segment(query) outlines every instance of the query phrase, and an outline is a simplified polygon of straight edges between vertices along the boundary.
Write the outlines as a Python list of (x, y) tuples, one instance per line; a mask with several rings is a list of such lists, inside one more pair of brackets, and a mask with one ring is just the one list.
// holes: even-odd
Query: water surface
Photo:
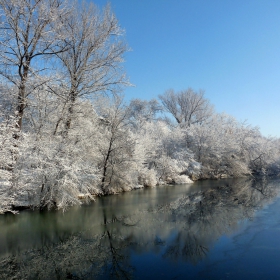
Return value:
[(65, 213), (53, 211), (45, 213), (25, 211), (18, 215), (10, 215), (0, 216), (0, 279), (206, 279), (276, 279), (280, 274), (280, 201), (279, 197), (280, 185), (279, 180), (264, 180), (239, 179), (235, 180), (204, 181), (192, 184), (176, 186), (163, 186), (151, 189), (138, 190), (118, 195), (99, 198), (91, 205), (73, 208)]

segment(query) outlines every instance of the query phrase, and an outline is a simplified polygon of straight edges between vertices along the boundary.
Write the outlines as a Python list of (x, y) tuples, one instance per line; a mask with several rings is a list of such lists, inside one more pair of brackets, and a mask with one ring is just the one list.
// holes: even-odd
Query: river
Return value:
[(280, 271), (280, 179), (271, 180), (242, 178), (238, 179), (208, 180), (185, 185), (167, 186), (137, 190), (122, 194), (97, 198), (94, 203), (80, 207), (71, 208), (66, 212), (54, 211), (48, 212), (24, 211), (17, 215), (0, 215), (0, 279), (278, 279)]

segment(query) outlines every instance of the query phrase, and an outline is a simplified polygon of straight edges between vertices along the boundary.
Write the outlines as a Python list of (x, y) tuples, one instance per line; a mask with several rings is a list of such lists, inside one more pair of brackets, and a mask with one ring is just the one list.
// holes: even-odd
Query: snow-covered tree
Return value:
[(130, 110), (130, 114), (129, 118), (131, 123), (134, 128), (135, 129), (139, 129), (145, 122), (149, 122), (156, 121), (157, 117), (157, 113), (158, 113), (162, 112), (163, 108), (162, 107), (156, 99), (153, 99), (149, 101), (137, 99), (133, 99), (132, 101), (131, 99), (129, 106)]
[(168, 183), (187, 183), (191, 182), (187, 176), (193, 173), (199, 172), (200, 167), (198, 163), (194, 161), (192, 153), (186, 146), (186, 142), (184, 140), (184, 135), (180, 128), (172, 128), (162, 121), (158, 121), (156, 122), (147, 122), (137, 131), (135, 136), (137, 140), (136, 151), (136, 157), (141, 164), (139, 163), (140, 175), (144, 178), (140, 180), (145, 182), (147, 175), (155, 177), (153, 180), (148, 179), (148, 181), (156, 182), (152, 185)]
[(209, 102), (204, 96), (204, 92), (201, 90), (197, 92), (190, 88), (176, 93), (173, 89), (167, 91), (162, 95), (158, 96), (167, 112), (169, 112), (176, 120), (178, 124), (182, 127), (189, 127), (191, 124), (202, 123), (208, 119), (212, 115), (213, 111), (213, 106)]
[(276, 159), (279, 152), (274, 140), (262, 136), (257, 127), (251, 127), (245, 123), (239, 122), (234, 118), (225, 114), (215, 114), (203, 124), (193, 124), (185, 131), (186, 135), (186, 140), (190, 149), (194, 152), (196, 160), (200, 162), (204, 168), (203, 178), (211, 177), (232, 176), (236, 177), (251, 174), (265, 174), (269, 168)]
[(98, 167), (100, 171), (102, 179), (101, 180), (101, 188), (104, 193), (112, 193), (122, 191), (128, 188), (132, 188), (134, 184), (137, 185), (137, 180), (134, 179), (132, 174), (135, 166), (134, 155), (134, 150), (135, 142), (131, 134), (128, 123), (129, 109), (123, 103), (122, 97), (115, 96), (111, 98), (111, 100), (100, 98), (94, 105), (96, 111), (99, 116), (99, 138), (96, 143), (98, 150)]
[(6, 211), (11, 210), (14, 192), (14, 172), (15, 164), (18, 153), (18, 142), (14, 136), (17, 131), (17, 119), (13, 116), (7, 116), (2, 113), (2, 107), (0, 104), (0, 213)]
[[(65, 17), (67, 11), (64, 4), (67, 1), (57, 0), (0, 0), (0, 7), (1, 22), (0, 31), (0, 63), (1, 61), (0, 75), (17, 88), (15, 99), (18, 119), (17, 124), (19, 130), (22, 130), (22, 123), (25, 109), (27, 105), (27, 99), (29, 94), (40, 85), (46, 81), (38, 78), (46, 68), (46, 64), (42, 62), (42, 58), (63, 51), (63, 47), (60, 45), (61, 39), (56, 36), (55, 28), (60, 28), (57, 19)], [(29, 80), (33, 77), (36, 77), (36, 79)]]
[(122, 39), (123, 31), (120, 27), (116, 18), (108, 5), (101, 11), (92, 3), (88, 3), (84, 2), (80, 3), (76, 2), (75, 7), (69, 15), (62, 20), (61, 36), (65, 36), (64, 43), (65, 52), (57, 53), (62, 69), (63, 80), (62, 81), (63, 91), (53, 91), (58, 95), (64, 99), (66, 104), (64, 114), (67, 115), (66, 122), (64, 123), (66, 131), (69, 130), (73, 116), (74, 107), (78, 98), (91, 96), (97, 94), (102, 94), (119, 91), (122, 85), (128, 84), (122, 68), (123, 55), (127, 48)]
[(57, 120), (56, 116), (60, 110), (58, 102), (46, 92), (44, 98), (44, 102), (42, 102), (43, 95), (41, 90), (37, 102), (35, 99), (36, 95), (33, 95), (33, 99), (32, 108), (28, 108), (26, 116), (30, 121), (31, 130), (22, 137), (22, 142), (19, 156), (15, 172), (17, 191), (16, 205), (23, 205), (41, 209), (48, 208), (60, 208), (64, 209), (71, 205), (82, 204), (80, 198), (86, 198), (93, 199), (93, 195), (100, 193), (98, 186), (100, 179), (99, 173), (97, 169), (96, 148), (98, 120), (97, 116), (92, 106), (89, 102), (81, 101), (77, 104), (75, 114), (75, 121), (73, 121), (73, 127), (66, 137), (62, 135), (53, 135), (54, 127)]

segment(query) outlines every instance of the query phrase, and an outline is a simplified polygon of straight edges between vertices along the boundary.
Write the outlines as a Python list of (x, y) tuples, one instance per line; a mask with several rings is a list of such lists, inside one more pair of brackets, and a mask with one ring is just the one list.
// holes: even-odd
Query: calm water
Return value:
[(135, 191), (118, 195), (101, 198), (91, 205), (71, 209), (67, 212), (46, 212), (42, 213), (26, 211), (16, 216), (10, 215), (0, 216), (0, 279), (280, 279), (280, 180), (258, 180), (240, 179), (236, 180), (204, 181), (188, 185), (162, 187)]

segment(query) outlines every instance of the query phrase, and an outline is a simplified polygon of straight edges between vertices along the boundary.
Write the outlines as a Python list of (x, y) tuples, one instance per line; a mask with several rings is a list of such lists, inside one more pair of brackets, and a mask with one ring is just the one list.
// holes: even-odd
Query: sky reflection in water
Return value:
[(0, 279), (153, 279), (157, 278), (166, 279), (235, 279), (275, 279), (280, 273), (280, 217), (279, 180), (268, 181), (264, 180), (239, 179), (237, 180), (227, 180), (198, 182), (192, 185), (160, 187), (154, 189), (142, 190), (98, 199), (94, 204), (79, 208), (74, 208), (65, 213), (57, 212), (24, 212), (16, 216), (8, 215), (0, 217)]

